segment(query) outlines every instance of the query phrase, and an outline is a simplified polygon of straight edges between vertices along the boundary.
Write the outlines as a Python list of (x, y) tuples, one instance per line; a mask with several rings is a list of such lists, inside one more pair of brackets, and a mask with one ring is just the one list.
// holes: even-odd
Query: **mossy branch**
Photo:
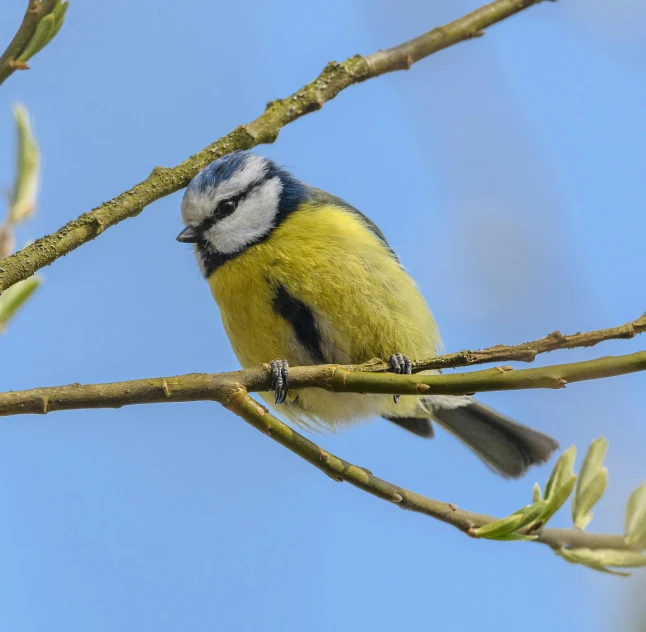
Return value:
[(318, 77), (289, 97), (268, 103), (264, 112), (252, 122), (238, 127), (173, 168), (158, 167), (143, 181), (123, 193), (72, 221), (54, 233), (40, 239), (0, 262), (0, 292), (98, 236), (106, 229), (126, 219), (137, 215), (148, 205), (185, 187), (200, 170), (215, 159), (236, 150), (245, 150), (264, 143), (272, 143), (284, 126), (311, 112), (318, 110), (348, 87), (387, 73), (410, 68), (416, 62), (434, 53), (463, 41), (482, 35), (485, 29), (523, 10), (539, 3), (543, 0), (496, 0), (452, 22), (434, 29), (414, 39), (389, 49), (366, 56), (356, 55), (341, 63), (330, 62)]
[[(54, 36), (62, 24), (66, 5), (57, 0), (28, 0), (27, 8), (20, 26), (14, 37), (0, 58), (0, 85), (16, 70), (28, 70), (27, 59), (44, 47)], [(53, 21), (52, 29), (46, 29), (48, 21)], [(37, 33), (40, 27), (40, 32), (47, 30), (48, 32), (43, 35)], [(28, 49), (34, 48), (33, 53)], [(61, 10), (62, 16), (58, 17)]]

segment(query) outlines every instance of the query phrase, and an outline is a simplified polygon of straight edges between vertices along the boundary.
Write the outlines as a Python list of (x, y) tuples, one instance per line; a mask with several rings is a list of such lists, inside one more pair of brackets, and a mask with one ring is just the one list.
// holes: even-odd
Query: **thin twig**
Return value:
[(15, 62), (32, 38), (41, 20), (53, 10), (56, 0), (28, 0), (27, 7), (23, 20), (16, 34), (0, 58), (0, 85), (16, 70), (21, 68)]
[[(73, 385), (66, 387), (0, 394), (0, 415), (36, 412), (43, 414), (65, 408), (118, 407), (125, 404), (159, 401), (184, 401), (189, 392), (192, 399), (209, 399), (217, 401), (257, 429), (313, 465), (336, 481), (345, 481), (366, 492), (395, 504), (404, 509), (424, 514), (451, 525), (472, 536), (475, 528), (494, 521), (494, 517), (458, 509), (454, 504), (434, 500), (376, 477), (369, 471), (337, 457), (306, 438), (274, 416), (263, 406), (251, 398), (246, 389), (234, 381), (217, 380), (220, 376), (192, 375), (156, 380), (145, 380), (112, 384), (87, 386)], [(622, 535), (588, 533), (577, 529), (541, 529), (536, 541), (557, 549), (565, 546), (594, 549), (630, 549)], [(71, 401), (63, 402), (53, 391), (64, 392), (86, 398), (84, 405), (70, 405)], [(7, 401), (13, 395), (22, 397), (22, 401)], [(142, 398), (147, 393), (155, 397)], [(223, 374), (232, 377), (237, 374)]]
[[(617, 376), (646, 370), (646, 351), (620, 356), (609, 356), (588, 361), (518, 370), (500, 366), (478, 371), (439, 375), (435, 374), (399, 375), (363, 370), (365, 366), (322, 365), (290, 368), (290, 389), (320, 388), (335, 392), (422, 395), (462, 395), (483, 392), (544, 388), (557, 389), (565, 387), (568, 383)], [(127, 405), (208, 400), (221, 401), (230, 388), (241, 387), (250, 392), (264, 392), (272, 390), (271, 373), (268, 364), (240, 371), (216, 374), (189, 374), (173, 377), (141, 379), (111, 383), (82, 385), (76, 384), (0, 393), (0, 416), (27, 414), (42, 414), (62, 410), (97, 408), (118, 408)]]
[[(459, 509), (454, 505), (432, 499), (398, 486), (377, 477), (364, 468), (352, 464), (324, 450), (279, 420), (264, 407), (250, 397), (244, 388), (238, 387), (233, 389), (223, 402), (226, 407), (251, 425), (337, 481), (345, 481), (368, 493), (395, 504), (404, 509), (420, 513), (454, 526), (468, 535), (472, 535), (475, 528), (493, 522), (496, 518)], [(593, 549), (630, 549), (622, 535), (588, 533), (578, 529), (552, 529), (546, 528), (541, 530), (536, 541), (557, 550), (565, 546)]]
[[(63, 386), (4, 393), (0, 393), (0, 415), (45, 414), (57, 410), (118, 407), (134, 404), (204, 400), (217, 401), (258, 429), (337, 481), (346, 481), (362, 490), (406, 509), (424, 514), (449, 524), (472, 536), (475, 528), (494, 521), (494, 517), (461, 510), (451, 504), (431, 499), (378, 478), (369, 471), (338, 458), (307, 439), (278, 419), (249, 395), (250, 390), (265, 391), (271, 388), (268, 366), (235, 372), (211, 375), (197, 374), (105, 384)], [(646, 369), (646, 351), (623, 356), (600, 358), (592, 361), (515, 371), (503, 366), (464, 374), (403, 376), (375, 372), (375, 362), (358, 367), (324, 366), (292, 368), (290, 377), (293, 388), (319, 387), (342, 392), (435, 393), (461, 394), (478, 390), (504, 390), (512, 388), (561, 388), (568, 381), (605, 377)], [(594, 534), (577, 529), (543, 529), (537, 533), (537, 541), (557, 550), (563, 547), (594, 549), (630, 549), (622, 535)], [(560, 338), (568, 346), (580, 346), (614, 337), (625, 337), (624, 332), (635, 324), (630, 323), (626, 326)], [(542, 352), (553, 348), (548, 344), (526, 343)], [(460, 362), (459, 354), (450, 354), (454, 362)], [(507, 351), (516, 357), (514, 347), (506, 347)]]
[[(485, 363), (518, 361), (523, 362), (532, 362), (538, 354), (549, 352), (555, 350), (594, 346), (601, 342), (616, 339), (630, 339), (646, 331), (646, 313), (637, 319), (620, 326), (576, 334), (564, 335), (556, 331), (538, 340), (513, 346), (499, 345), (475, 352), (466, 350), (456, 353), (443, 355), (421, 362), (416, 363), (413, 368), (414, 372), (432, 369), (454, 368)], [(386, 370), (388, 366), (384, 364), (381, 370)]]
[(330, 62), (317, 78), (286, 99), (271, 101), (263, 113), (251, 123), (240, 126), (173, 168), (156, 167), (148, 178), (121, 194), (69, 223), (54, 233), (37, 240), (20, 251), (0, 262), (0, 292), (96, 237), (108, 228), (130, 217), (136, 216), (148, 205), (185, 187), (200, 170), (215, 159), (236, 150), (245, 150), (264, 143), (272, 143), (284, 126), (311, 112), (318, 110), (345, 88), (386, 73), (409, 68), (413, 63), (445, 48), (480, 35), (487, 28), (521, 11), (541, 2), (541, 0), (496, 0), (449, 24), (436, 28), (421, 36), (390, 49), (365, 56), (357, 55), (341, 63)]

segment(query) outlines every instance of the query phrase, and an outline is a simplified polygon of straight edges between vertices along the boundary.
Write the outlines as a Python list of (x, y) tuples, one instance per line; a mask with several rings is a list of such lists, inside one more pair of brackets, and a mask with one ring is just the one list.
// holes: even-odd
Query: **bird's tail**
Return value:
[[(493, 470), (504, 477), (515, 478), (522, 476), (531, 465), (542, 463), (548, 460), (553, 451), (558, 448), (558, 443), (548, 436), (516, 422), (481, 403), (469, 397), (430, 396), (425, 398), (421, 398), (420, 405), (427, 414), (469, 447)], [(389, 420), (419, 435), (429, 437), (433, 435), (430, 419), (389, 417)], [(425, 421), (426, 427), (420, 426)]]

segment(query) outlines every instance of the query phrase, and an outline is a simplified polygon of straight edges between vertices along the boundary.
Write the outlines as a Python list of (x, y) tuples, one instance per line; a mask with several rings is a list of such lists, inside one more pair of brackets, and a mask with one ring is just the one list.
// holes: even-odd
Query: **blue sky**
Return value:
[[(1, 611), (6, 630), (252, 630), (401, 629), (617, 630), (640, 585), (565, 564), (542, 546), (471, 541), (445, 525), (406, 512), (331, 480), (211, 402), (7, 418), (0, 423)], [(488, 31), (485, 37), (441, 52), (411, 69), (350, 88), (320, 111), (284, 128), (275, 144), (258, 150), (291, 168), (298, 177), (347, 199), (378, 223), (431, 304), (449, 351), (524, 341), (558, 330), (570, 332), (616, 325), (638, 317), (645, 309), (642, 271), (646, 265), (643, 168), (646, 158), (646, 55), (640, 30), (646, 8), (633, 0), (610, 3), (577, 1), (540, 5)], [(478, 7), (477, 2), (427, 3), (418, 0), (297, 2), (182, 3), (72, 2), (65, 27), (52, 45), (32, 60), (32, 70), (12, 76), (0, 90), (0, 182), (10, 185), (13, 167), (12, 102), (27, 104), (45, 157), (38, 216), (18, 234), (21, 242), (41, 236), (146, 177), (155, 165), (171, 166), (262, 111), (266, 101), (289, 95), (316, 75), (328, 61), (393, 45)], [(229, 369), (237, 366), (189, 247), (174, 242), (180, 228), (179, 193), (162, 200), (41, 272), (46, 283), (1, 340), (0, 390)], [(646, 476), (643, 374), (555, 390), (489, 394), (483, 400), (583, 451), (591, 439), (605, 433), (610, 442), (610, 484), (591, 529), (618, 531), (627, 494)], [(337, 435), (313, 436), (327, 449), (394, 482), (476, 511), (505, 515), (529, 501), (533, 480), (546, 481), (548, 466), (517, 482), (501, 481), (447, 434), (427, 443), (377, 420)], [(580, 359), (644, 348), (640, 338), (541, 358), (542, 363)], [(22, 1), (3, 7), (0, 41), (7, 42), (20, 20)], [(567, 511), (554, 522), (569, 524)]]

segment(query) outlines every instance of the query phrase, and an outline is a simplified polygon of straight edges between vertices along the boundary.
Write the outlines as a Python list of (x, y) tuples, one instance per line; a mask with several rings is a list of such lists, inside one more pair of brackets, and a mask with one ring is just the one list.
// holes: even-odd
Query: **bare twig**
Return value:
[[(336, 481), (345, 481), (362, 490), (405, 509), (426, 515), (456, 527), (470, 536), (475, 528), (496, 521), (494, 517), (462, 510), (452, 504), (431, 499), (376, 477), (370, 471), (350, 463), (324, 450), (276, 418), (264, 407), (251, 398), (244, 388), (235, 386), (222, 402), (226, 407), (254, 427), (316, 467)], [(600, 534), (589, 533), (578, 529), (552, 529), (546, 528), (538, 533), (538, 542), (557, 549), (567, 546), (592, 549), (612, 549), (625, 550), (630, 549), (622, 535)]]
[[(576, 334), (564, 335), (556, 331), (538, 340), (513, 346), (499, 345), (475, 352), (467, 351), (444, 355), (421, 362), (416, 363), (413, 368), (414, 372), (432, 369), (454, 368), (485, 363), (518, 361), (523, 362), (532, 362), (538, 354), (544, 353), (556, 350), (583, 347), (590, 347), (604, 341), (615, 339), (630, 339), (646, 330), (646, 313), (637, 319), (620, 326)], [(387, 370), (385, 363), (380, 370)]]
[[(452, 504), (431, 499), (378, 478), (369, 471), (338, 458), (307, 439), (278, 419), (249, 395), (249, 390), (266, 391), (272, 388), (267, 365), (253, 369), (213, 375), (196, 374), (104, 384), (64, 386), (0, 393), (0, 415), (43, 414), (58, 410), (118, 407), (135, 404), (200, 400), (217, 401), (240, 417), (337, 481), (346, 481), (362, 490), (406, 509), (424, 514), (449, 524), (474, 537), (476, 528), (496, 520), (491, 516), (460, 510)], [(293, 388), (317, 387), (346, 392), (461, 394), (482, 390), (502, 390), (520, 388), (560, 388), (568, 382), (622, 374), (646, 369), (646, 351), (628, 355), (602, 358), (590, 361), (515, 371), (505, 367), (452, 375), (418, 375), (406, 376), (375, 372), (378, 362), (355, 367), (330, 365), (290, 369), (290, 383)], [(537, 541), (558, 551), (564, 548), (630, 550), (623, 535), (587, 533), (579, 529), (543, 529), (537, 532)], [(626, 326), (558, 338), (568, 346), (583, 345), (614, 337), (628, 337), (623, 333), (635, 325), (631, 322)], [(554, 348), (549, 344), (526, 343), (539, 352)], [(448, 362), (462, 362), (460, 354), (450, 354)], [(514, 347), (504, 347), (516, 358)], [(477, 358), (483, 352), (474, 352)]]
[[(439, 375), (399, 375), (371, 371), (374, 363), (357, 366), (326, 365), (290, 368), (290, 389), (321, 388), (335, 392), (423, 395), (461, 395), (483, 392), (542, 388), (557, 389), (565, 387), (568, 383), (617, 376), (646, 370), (646, 350), (632, 354), (602, 357), (594, 360), (513, 371), (510, 367), (496, 367), (480, 371)], [(271, 374), (268, 364), (257, 367), (235, 372), (215, 374), (190, 374), (172, 377), (143, 379), (111, 383), (86, 385), (76, 384), (0, 393), (0, 416), (24, 414), (43, 414), (60, 410), (96, 408), (117, 408), (128, 405), (205, 400), (222, 401), (224, 396), (232, 387), (241, 387), (250, 392), (272, 391)]]
[[(424, 514), (451, 525), (473, 537), (476, 528), (497, 520), (490, 516), (462, 510), (452, 504), (429, 498), (376, 477), (369, 471), (337, 457), (306, 438), (271, 414), (268, 410), (253, 399), (237, 379), (250, 374), (252, 384), (265, 371), (245, 372), (215, 375), (188, 375), (179, 377), (85, 386), (77, 385), (47, 389), (0, 394), (0, 414), (4, 415), (34, 412), (44, 414), (54, 410), (77, 408), (117, 407), (128, 404), (167, 401), (184, 401), (188, 399), (208, 399), (217, 401), (253, 426), (337, 481), (345, 481), (366, 492), (395, 504), (404, 509)], [(566, 547), (625, 550), (631, 549), (622, 535), (588, 533), (578, 529), (545, 529), (538, 531), (536, 541), (557, 549)], [(380, 375), (373, 373), (368, 376), (375, 379)]]
[(0, 292), (98, 236), (106, 229), (130, 217), (136, 216), (149, 204), (186, 186), (201, 169), (214, 160), (233, 151), (249, 149), (259, 144), (274, 142), (282, 127), (313, 111), (318, 110), (345, 88), (386, 73), (408, 68), (414, 63), (440, 50), (482, 34), (483, 30), (521, 11), (541, 2), (541, 0), (496, 0), (449, 24), (436, 28), (421, 36), (393, 48), (366, 56), (357, 55), (341, 63), (330, 62), (318, 77), (288, 98), (270, 102), (263, 114), (249, 124), (242, 125), (173, 168), (156, 167), (148, 178), (121, 194), (69, 223), (54, 233), (40, 239), (0, 262)]

